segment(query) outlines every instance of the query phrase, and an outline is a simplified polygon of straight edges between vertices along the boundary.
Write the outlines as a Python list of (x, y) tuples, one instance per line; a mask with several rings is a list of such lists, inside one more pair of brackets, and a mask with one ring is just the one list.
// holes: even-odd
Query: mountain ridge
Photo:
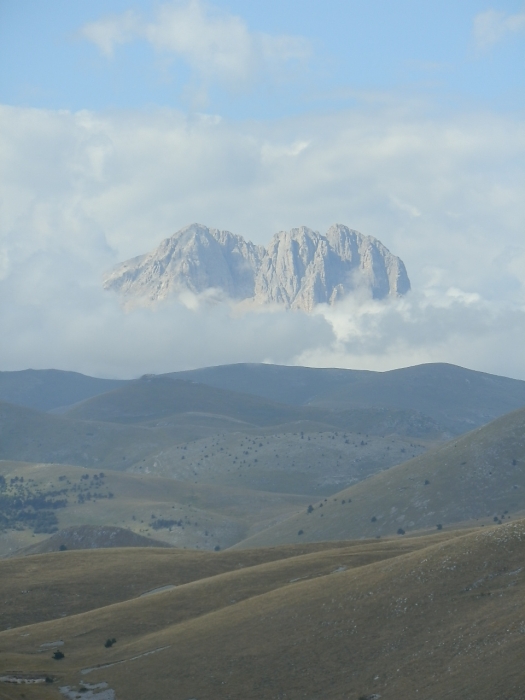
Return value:
[(337, 223), (323, 235), (304, 226), (275, 234), (267, 248), (251, 243), (239, 235), (194, 223), (182, 229), (163, 241), (155, 250), (119, 264), (103, 277), (104, 289), (119, 292), (129, 304), (138, 301), (151, 303), (185, 291), (198, 294), (214, 290), (234, 300), (263, 304), (277, 304), (288, 308), (312, 311), (317, 304), (324, 303), (332, 305), (351, 293), (364, 293), (376, 299), (402, 295), (410, 291), (410, 283), (403, 261), (389, 251), (379, 240)]

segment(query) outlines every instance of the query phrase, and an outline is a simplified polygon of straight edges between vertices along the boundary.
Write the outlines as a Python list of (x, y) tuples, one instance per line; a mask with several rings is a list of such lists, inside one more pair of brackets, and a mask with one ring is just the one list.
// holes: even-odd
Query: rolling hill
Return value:
[(12, 554), (21, 548), (36, 544), (50, 534), (62, 529), (87, 525), (99, 527), (115, 526), (180, 547), (203, 549), (225, 548), (305, 507), (308, 501), (305, 496), (222, 487), (216, 485), (198, 484), (144, 475), (133, 475), (110, 470), (102, 471), (73, 466), (52, 464), (26, 464), (19, 462), (0, 461), (0, 501), (3, 533), (0, 539), (0, 556)]
[(402, 534), (460, 523), (481, 524), (505, 520), (525, 512), (525, 409), (520, 409), (422, 455), (377, 474), (319, 502), (313, 503), (310, 508), (238, 545), (242, 547), (267, 546), (287, 542), (312, 541), (393, 535), (401, 529)]
[(361, 371), (328, 368), (324, 369), (257, 364), (237, 364), (173, 373), (169, 376), (199, 382), (220, 388), (225, 388), (295, 405), (307, 405), (339, 410), (362, 408), (410, 409), (430, 417), (446, 430), (454, 434), (465, 432), (525, 405), (525, 382), (471, 370), (445, 363), (432, 363), (383, 372)]
[[(525, 522), (521, 521), (459, 535), (416, 538), (401, 541), (359, 543), (310, 553), (244, 566), (242, 556), (255, 556), (249, 552), (224, 553), (237, 556), (242, 568), (211, 572), (154, 595), (138, 597), (0, 633), (0, 690), (6, 698), (19, 698), (22, 681), (25, 698), (49, 698), (86, 696), (97, 699), (149, 700), (155, 698), (238, 700), (268, 700), (330, 697), (348, 700), (415, 698), (442, 700), (457, 698), (522, 700), (525, 690), (525, 672), (521, 663), (525, 649), (525, 583), (523, 545)], [(76, 576), (74, 562), (79, 553), (65, 552), (4, 562), (29, 567), (47, 557), (62, 558), (60, 577)], [(166, 560), (174, 552), (149, 549), (147, 556)], [(104, 567), (96, 567), (94, 558), (90, 570), (106, 581)], [(171, 578), (152, 576), (151, 583), (166, 585)], [(61, 660), (52, 659), (55, 649), (64, 654)], [(86, 552), (97, 557), (113, 552)], [(138, 560), (144, 550), (135, 550)]]

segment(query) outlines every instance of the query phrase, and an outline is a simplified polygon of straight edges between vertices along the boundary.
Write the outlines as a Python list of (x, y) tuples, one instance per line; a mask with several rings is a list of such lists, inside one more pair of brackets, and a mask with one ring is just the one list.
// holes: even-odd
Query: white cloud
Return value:
[(141, 33), (141, 24), (138, 15), (132, 11), (128, 11), (120, 15), (112, 15), (98, 21), (86, 24), (81, 28), (80, 33), (84, 38), (94, 43), (105, 56), (112, 57), (116, 46), (131, 42), (137, 35)]
[(215, 80), (237, 91), (249, 87), (253, 81), (263, 74), (271, 74), (278, 79), (284, 67), (290, 62), (304, 61), (310, 55), (310, 43), (302, 37), (282, 35), (274, 36), (256, 32), (251, 32), (241, 17), (221, 12), (200, 0), (189, 0), (189, 2), (174, 2), (161, 5), (153, 22), (149, 22), (130, 11), (120, 15), (107, 17), (84, 26), (81, 30), (82, 36), (96, 44), (104, 55), (112, 56), (116, 45), (139, 39), (147, 40), (157, 51), (175, 55), (185, 60), (201, 83), (200, 91)]
[[(4, 107), (0, 109), (0, 157), (5, 175), (0, 178), (0, 329), (9, 342), (0, 344), (1, 369), (53, 366), (99, 374), (125, 376), (227, 362), (265, 360), (381, 369), (426, 361), (449, 361), (484, 370), (525, 377), (525, 289), (523, 236), (525, 173), (525, 126), (519, 120), (504, 116), (472, 115), (430, 119), (414, 110), (389, 106), (357, 109), (340, 115), (296, 118), (270, 124), (236, 123), (209, 117), (188, 117), (173, 111), (107, 114), (54, 112)], [(344, 305), (315, 316), (286, 312), (246, 313), (241, 316), (226, 304), (199, 303), (195, 312), (174, 301), (150, 313), (142, 309), (124, 315), (113, 297), (100, 289), (100, 276), (110, 265), (153, 248), (165, 237), (192, 221), (231, 230), (259, 243), (267, 243), (274, 232), (303, 224), (324, 232), (336, 220), (375, 236), (405, 260), (415, 291), (407, 298), (385, 304)]]
[(506, 36), (525, 32), (525, 12), (513, 14), (508, 14), (504, 12), (491, 9), (484, 12), (480, 13), (474, 18), (473, 29), (474, 38), (478, 49), (486, 49), (503, 40)]

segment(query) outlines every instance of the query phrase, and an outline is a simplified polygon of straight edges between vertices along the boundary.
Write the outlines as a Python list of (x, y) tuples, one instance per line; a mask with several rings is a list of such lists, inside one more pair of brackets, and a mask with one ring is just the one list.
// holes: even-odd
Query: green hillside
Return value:
[(304, 511), (239, 545), (243, 547), (261, 546), (300, 541), (312, 541), (393, 535), (400, 529), (408, 534), (414, 531), (459, 523), (486, 524), (515, 517), (525, 511), (525, 409), (520, 409), (422, 455), (367, 479), (324, 500), (312, 503), (311, 512)]
[(308, 501), (304, 496), (223, 487), (205, 484), (198, 484), (144, 475), (133, 475), (110, 470), (102, 471), (72, 466), (52, 464), (29, 464), (0, 460), (0, 501), (3, 532), (0, 536), (0, 556), (12, 554), (21, 548), (35, 544), (61, 529), (85, 525), (121, 527), (140, 535), (164, 541), (174, 546), (206, 549), (225, 548), (304, 508)]

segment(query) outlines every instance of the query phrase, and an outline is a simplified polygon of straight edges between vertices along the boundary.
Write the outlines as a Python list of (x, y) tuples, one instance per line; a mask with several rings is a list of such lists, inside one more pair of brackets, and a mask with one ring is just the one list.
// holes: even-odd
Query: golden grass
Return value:
[[(523, 698), (525, 675), (521, 660), (525, 647), (525, 520), (496, 528), (393, 541), (351, 543), (295, 556), (292, 548), (212, 554), (150, 550), (117, 550), (122, 570), (134, 571), (131, 579), (157, 567), (150, 562), (179, 555), (178, 565), (171, 572), (193, 569), (194, 580), (154, 596), (132, 599), (71, 616), (0, 633), (1, 671), (44, 671), (57, 676), (57, 682), (79, 687), (79, 683), (107, 681), (118, 699), (141, 700), (148, 698), (206, 699), (343, 698), (350, 700), (375, 693), (384, 698), (419, 697), (434, 700), (456, 697), (517, 700)], [(105, 588), (118, 591), (107, 551), (81, 553), (89, 555), (81, 571), (98, 570), (99, 587), (88, 584), (95, 604), (97, 589), (102, 600)], [(51, 577), (55, 560), (62, 556), (64, 581), (74, 571), (75, 552), (17, 560), (16, 564), (41, 561)], [(39, 645), (62, 640), (65, 659), (53, 662), (48, 648)], [(229, 571), (211, 573), (210, 563), (231, 566)], [(115, 636), (117, 643), (109, 649), (104, 648), (104, 639)], [(154, 582), (164, 585), (175, 579), (157, 577)], [(288, 555), (282, 559), (263, 562), (277, 554)], [(82, 669), (102, 667), (83, 674)]]

